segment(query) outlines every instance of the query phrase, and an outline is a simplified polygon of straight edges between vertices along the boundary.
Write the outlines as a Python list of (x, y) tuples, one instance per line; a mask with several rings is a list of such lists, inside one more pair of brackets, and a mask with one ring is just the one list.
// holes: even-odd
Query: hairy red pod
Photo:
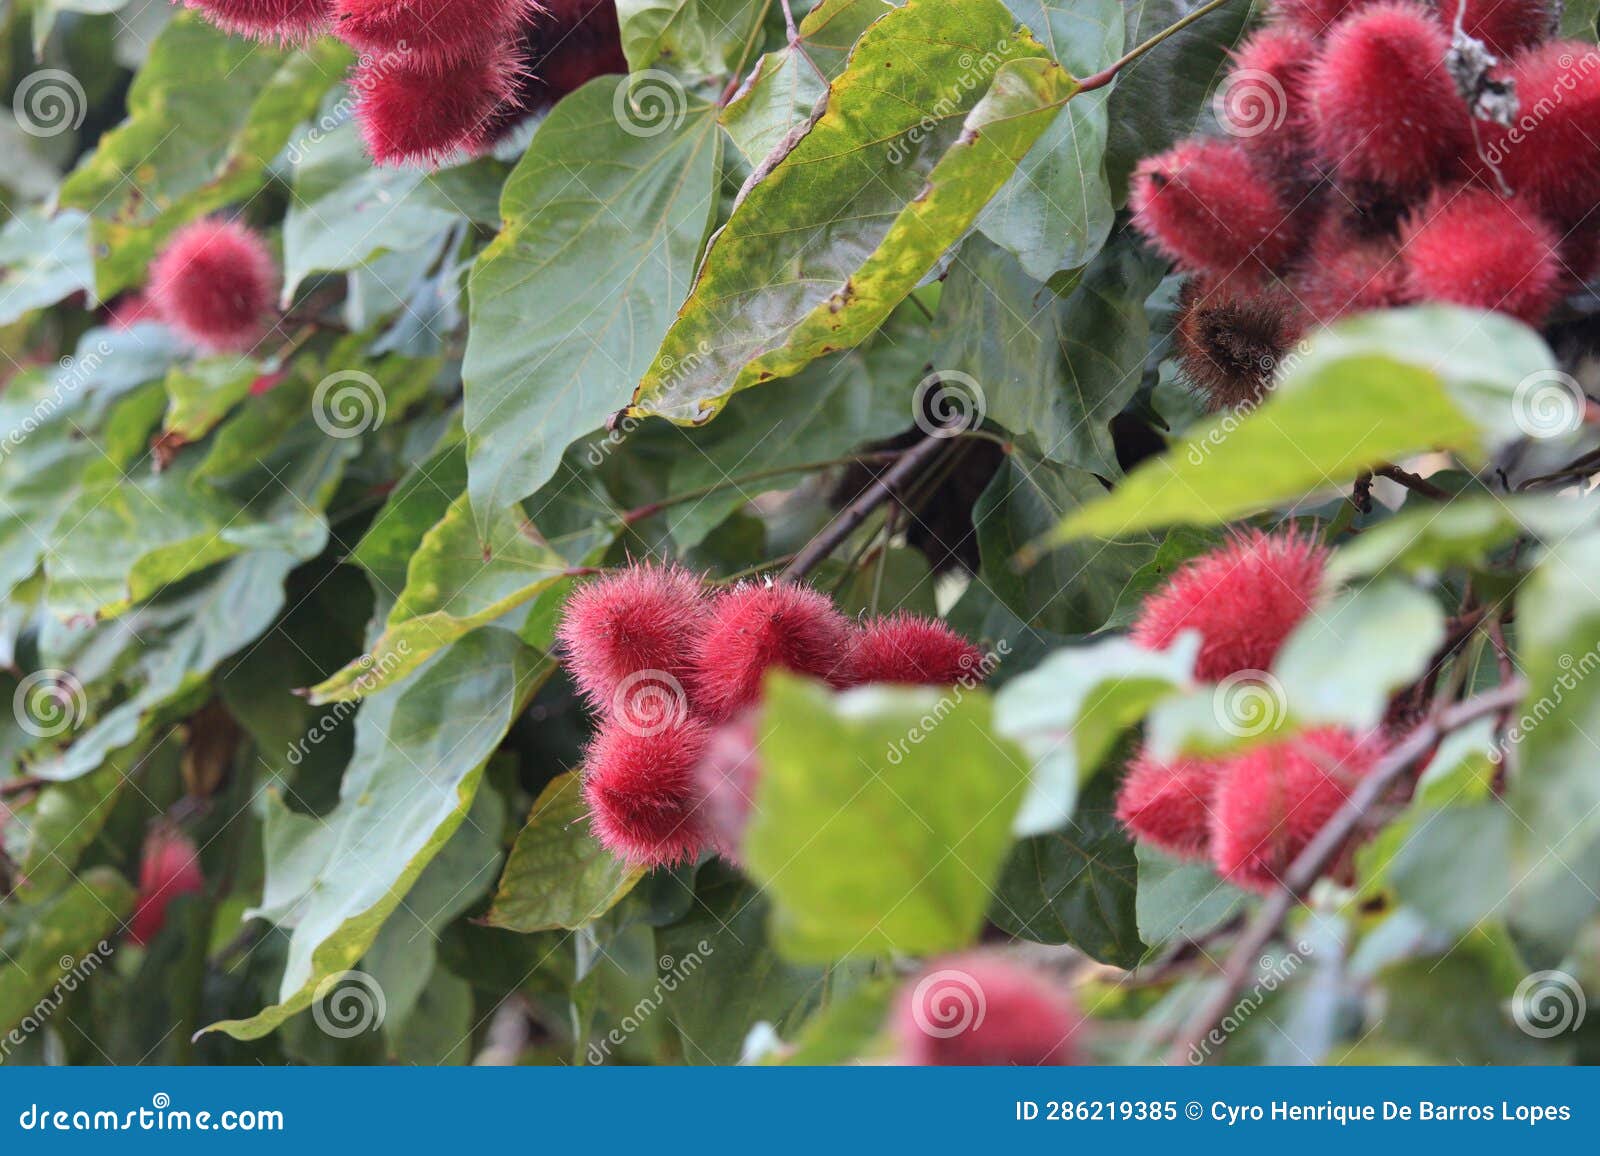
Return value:
[(1302, 313), (1293, 298), (1277, 288), (1240, 287), (1237, 282), (1197, 275), (1186, 282), (1180, 296), (1180, 309), (1173, 339), (1185, 378), (1202, 396), (1211, 411), (1237, 410), (1254, 406), (1269, 392), (1279, 365), (1301, 336), (1304, 327)]
[(277, 268), (263, 238), (243, 224), (212, 218), (193, 222), (176, 233), (151, 265), (148, 292), (160, 317), (171, 327), (203, 349), (218, 352), (238, 352), (250, 349), (265, 332), (264, 319), (274, 304), (278, 283)]
[(370, 153), (378, 164), (436, 163), (458, 152), (477, 152), (488, 145), (501, 106), (511, 97), (523, 68), (512, 49), (501, 47), (481, 56), (428, 67), (417, 67), (385, 58), (368, 61), (353, 71), (351, 85), (358, 95), (356, 113)]
[(722, 857), (736, 864), (741, 864), (744, 835), (754, 808), (755, 794), (762, 770), (759, 755), (759, 730), (754, 711), (747, 711), (717, 728), (712, 733), (693, 772), (698, 811), (708, 843)]
[(1258, 31), (1233, 54), (1233, 69), (1220, 88), (1215, 102), (1221, 129), (1262, 162), (1266, 171), (1281, 181), (1303, 181), (1308, 150), (1307, 138), (1311, 121), (1308, 81), (1318, 46), (1310, 35), (1294, 24), (1276, 24)]
[(1143, 160), (1135, 173), (1131, 194), (1135, 225), (1166, 255), (1188, 269), (1226, 276), (1236, 272), (1251, 274), (1283, 268), (1298, 250), (1302, 222), (1238, 143), (1199, 138), (1183, 141), (1168, 152)]
[(1220, 764), (1217, 760), (1181, 756), (1169, 762), (1158, 761), (1142, 748), (1130, 763), (1117, 795), (1116, 816), (1132, 835), (1176, 856), (1187, 858), (1205, 858), (1208, 853), (1212, 819), (1210, 802), (1216, 787)]
[(257, 40), (284, 43), (305, 43), (324, 33), (331, 17), (332, 0), (184, 0), (187, 7), (197, 10), (211, 23), (227, 32)]
[(564, 97), (599, 76), (628, 73), (629, 68), (622, 46), (615, 4), (610, 0), (544, 0), (545, 13), (525, 23), (517, 51), (529, 66), (520, 74), (514, 94), (499, 108), (489, 134), (494, 140), (503, 136), (527, 118), (547, 110)]
[(1505, 313), (1538, 327), (1559, 299), (1563, 272), (1557, 252), (1558, 236), (1528, 203), (1508, 199), (1485, 189), (1443, 189), (1403, 223), (1401, 253), (1405, 264), (1407, 289), (1415, 300), (1444, 302)]
[(1315, 112), (1313, 138), (1319, 159), (1343, 179), (1409, 192), (1416, 191), (1459, 168), (1473, 145), (1470, 113), (1444, 64), (1451, 37), (1429, 9), (1408, 0), (1393, 0), (1364, 8), (1335, 26), (1311, 72), (1309, 89)]
[(744, 583), (721, 594), (713, 603), (710, 619), (694, 647), (692, 697), (697, 709), (713, 722), (722, 722), (759, 700), (764, 674), (774, 666), (825, 680), (838, 687), (849, 685), (850, 624), (825, 596), (798, 584), (781, 582), (772, 584)]
[(1600, 48), (1577, 41), (1557, 41), (1518, 54), (1504, 71), (1514, 83), (1520, 107), (1517, 119), (1510, 128), (1480, 123), (1481, 155), (1497, 167), (1512, 190), (1536, 206), (1563, 230), (1574, 228), (1591, 216), (1600, 194), (1600, 114)]
[(605, 716), (622, 715), (648, 726), (647, 716), (660, 712), (683, 713), (693, 672), (691, 656), (700, 631), (707, 622), (710, 604), (698, 579), (683, 568), (643, 563), (583, 585), (573, 592), (563, 609), (557, 637), (567, 670), (590, 705)]
[[(1555, 23), (1551, 6), (1544, 0), (1465, 0), (1465, 10), (1462, 16), (1462, 27), (1467, 34), (1483, 42), (1489, 51), (1504, 61), (1517, 52), (1543, 42), (1551, 36)], [(1448, 28), (1453, 27), (1462, 0), (1434, 0), (1440, 21)]]
[(1359, 736), (1341, 728), (1322, 728), (1252, 748), (1224, 760), (1213, 799), (1211, 844), (1214, 866), (1229, 882), (1264, 892), (1278, 885), (1291, 863), (1343, 804), (1357, 783), (1373, 769), (1384, 750), (1378, 739)]
[(1303, 270), (1295, 280), (1293, 290), (1309, 316), (1324, 326), (1348, 314), (1400, 306), (1413, 302), (1407, 286), (1405, 268), (1394, 240), (1380, 237), (1366, 239), (1353, 235), (1344, 221), (1331, 219), (1312, 241)]
[(993, 953), (979, 951), (933, 961), (901, 989), (892, 1012), (891, 1024), (900, 1063), (922, 1066), (1024, 1066), (1072, 1064), (1077, 1059), (1076, 1035), (1083, 1019), (1068, 997), (1050, 977)]
[(909, 685), (951, 686), (966, 680), (976, 682), (984, 679), (983, 652), (941, 621), (901, 612), (863, 624), (853, 635), (849, 658), (849, 681), (854, 684), (887, 683)]
[(540, 11), (533, 0), (333, 0), (333, 32), (357, 50), (375, 57), (393, 56), (395, 60), (415, 68), (439, 68), (483, 53), (487, 47), (507, 43)]
[(1278, 21), (1294, 27), (1315, 38), (1319, 38), (1347, 15), (1364, 7), (1371, 0), (1272, 0), (1271, 11)]
[(1291, 530), (1268, 534), (1258, 531), (1240, 533), (1223, 546), (1186, 564), (1161, 588), (1147, 599), (1130, 632), (1134, 642), (1151, 649), (1165, 649), (1184, 630), (1198, 630), (1203, 641), (1196, 665), (1196, 677), (1215, 682), (1234, 674), (1268, 670), (1286, 638), (1317, 604), (1328, 553), (1312, 536)]
[(137, 905), (128, 927), (128, 938), (134, 945), (145, 946), (163, 929), (169, 904), (181, 895), (200, 893), (204, 887), (204, 878), (199, 863), (198, 852), (192, 840), (177, 829), (163, 826), (151, 831), (147, 837), (142, 851)]
[(632, 865), (660, 866), (693, 860), (708, 844), (693, 772), (711, 734), (705, 724), (691, 717), (680, 717), (657, 729), (636, 730), (615, 719), (604, 724), (586, 753), (583, 786), (593, 832), (605, 848)]

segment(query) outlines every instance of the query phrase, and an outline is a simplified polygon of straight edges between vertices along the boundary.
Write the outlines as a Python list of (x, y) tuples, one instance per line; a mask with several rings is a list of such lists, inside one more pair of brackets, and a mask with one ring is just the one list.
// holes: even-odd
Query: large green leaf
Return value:
[(777, 675), (768, 684), (760, 754), (763, 772), (744, 849), (751, 869), (774, 901), (774, 935), (781, 950), (791, 958), (820, 961), (888, 952), (927, 953), (966, 947), (977, 933), (1005, 852), (1028, 768), (1020, 751), (991, 733), (989, 700), (980, 692), (867, 689), (836, 699), (822, 687)]
[(592, 82), (554, 108), (505, 187), (502, 210), (506, 226), (476, 264), (470, 281), (471, 315), (464, 375), (473, 514), (482, 535), (498, 511), (537, 490), (555, 474), (567, 444), (622, 408), (685, 292), (715, 205), (721, 139), (712, 108), (689, 108), (679, 123), (641, 129), (616, 111), (626, 80), (606, 78)]
[(0, 952), (8, 963), (0, 977), (0, 1032), (15, 1028), (34, 1012), (47, 1018), (67, 996), (92, 980), (93, 974), (107, 964), (123, 918), (134, 908), (135, 890), (111, 868), (96, 867), (77, 877), (50, 903), (35, 909), (14, 905), (0, 916)]
[(93, 295), (94, 271), (90, 250), (88, 219), (83, 213), (67, 209), (50, 218), (33, 211), (14, 214), (0, 233), (0, 325), (9, 325), (32, 310), (46, 306), (81, 290)]
[(1247, 900), (1247, 894), (1223, 881), (1207, 863), (1173, 859), (1141, 841), (1135, 848), (1138, 863), (1137, 922), (1139, 937), (1151, 946), (1160, 946), (1177, 939), (1198, 940), (1232, 917)]
[(472, 804), (485, 765), (549, 666), (508, 631), (487, 627), (459, 641), (420, 670), (404, 686), (366, 702), (356, 720), (356, 752), (345, 774), (338, 807), (319, 818), (294, 813), (276, 798), (266, 812), (267, 877), (260, 905), (252, 913), (293, 929), (278, 1002), (247, 1019), (225, 1021), (209, 1026), (240, 1039), (257, 1039), (312, 1004), (323, 979), (356, 966), (391, 913), (462, 822)]
[(789, 152), (749, 184), (707, 253), (693, 291), (636, 392), (631, 411), (695, 424), (710, 419), (737, 390), (795, 373), (823, 354), (857, 345), (882, 323), (966, 230), (1075, 90), (1075, 82), (1028, 34), (1013, 32), (1013, 19), (1000, 0), (970, 0), (958, 6), (930, 0), (912, 0), (872, 25), (857, 46), (846, 71), (833, 82), (826, 110)]
[[(729, 77), (740, 64), (771, 5), (771, 0), (616, 0), (623, 46), (631, 71), (636, 72), (654, 67), (670, 69), (691, 83), (707, 77)], [(660, 80), (652, 78), (646, 83), (661, 84)]]
[(1518, 386), (1556, 370), (1550, 350), (1532, 330), (1504, 316), (1436, 305), (1361, 315), (1319, 332), (1290, 364), (1264, 403), (1243, 417), (1230, 414), (1182, 439), (1165, 455), (1143, 464), (1107, 497), (1064, 521), (1060, 540), (1093, 535), (1115, 536), (1182, 523), (1210, 526), (1330, 487), (1348, 486), (1361, 471), (1428, 450), (1449, 449), (1474, 462), (1517, 437)]
[(644, 873), (642, 868), (630, 868), (601, 846), (586, 826), (588, 814), (577, 772), (557, 776), (543, 789), (513, 847), (487, 920), (493, 925), (522, 933), (558, 929), (577, 929), (604, 914), (631, 890)]

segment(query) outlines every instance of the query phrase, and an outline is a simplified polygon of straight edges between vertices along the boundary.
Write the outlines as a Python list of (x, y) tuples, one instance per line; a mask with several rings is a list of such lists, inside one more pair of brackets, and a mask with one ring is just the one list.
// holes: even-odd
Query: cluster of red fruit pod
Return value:
[(1053, 978), (995, 951), (977, 951), (933, 961), (901, 989), (892, 1012), (891, 1027), (898, 1062), (924, 1066), (1024, 1066), (1073, 1064), (1081, 1059), (1077, 1038), (1083, 1017)]
[(614, 0), (184, 0), (220, 28), (255, 39), (301, 44), (329, 31), (362, 54), (350, 80), (358, 99), (356, 113), (369, 149), (378, 163), (435, 163), (452, 154), (484, 152), (522, 121), (596, 76), (627, 71)]
[(149, 268), (148, 300), (161, 320), (203, 350), (216, 353), (248, 351), (261, 337), (265, 329), (264, 321), (274, 303), (279, 283), (278, 269), (264, 238), (241, 223), (211, 217), (189, 224), (175, 234)]
[(629, 862), (658, 866), (692, 859), (708, 848), (736, 859), (758, 771), (754, 722), (749, 713), (760, 701), (764, 674), (775, 667), (820, 679), (838, 689), (870, 683), (948, 686), (984, 677), (982, 652), (938, 621), (901, 613), (857, 623), (844, 616), (827, 597), (801, 584), (748, 581), (711, 594), (696, 576), (679, 567), (637, 564), (582, 587), (567, 601), (558, 637), (567, 669), (602, 723), (584, 758), (584, 790), (595, 832), (606, 848)]
[(1600, 149), (1600, 50), (1581, 42), (1549, 41), (1560, 7), (1548, 0), (1274, 0), (1271, 22), (1241, 46), (1217, 96), (1218, 119), (1227, 136), (1191, 138), (1141, 164), (1131, 193), (1136, 226), (1166, 255), (1190, 273), (1176, 338), (1185, 375), (1216, 409), (1259, 402), (1283, 356), (1308, 329), (1352, 312), (1425, 302), (1444, 302), (1506, 313), (1538, 327), (1562, 297), (1594, 273), (1600, 252)]
[[(1209, 860), (1230, 882), (1256, 890), (1269, 890), (1384, 754), (1381, 737), (1325, 726), (1267, 742), (1218, 758), (1183, 757), (1164, 762), (1141, 750), (1130, 763), (1118, 797), (1117, 816), (1135, 836), (1181, 858)], [(1198, 631), (1202, 640), (1195, 675), (1209, 682), (1266, 674), (1291, 631), (1313, 610), (1321, 597), (1327, 553), (1311, 539), (1292, 531), (1273, 534), (1247, 533), (1186, 565), (1147, 600), (1130, 634), (1136, 643), (1156, 650), (1166, 647), (1183, 631)]]

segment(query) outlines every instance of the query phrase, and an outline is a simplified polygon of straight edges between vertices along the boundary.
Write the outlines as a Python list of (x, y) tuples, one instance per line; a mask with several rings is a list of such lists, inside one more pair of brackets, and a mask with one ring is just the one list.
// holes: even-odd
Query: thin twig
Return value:
[(1452, 496), (1449, 492), (1433, 484), (1420, 476), (1392, 465), (1386, 465), (1378, 468), (1374, 473), (1399, 484), (1410, 490), (1436, 501), (1448, 501)]
[(1223, 966), (1221, 984), (1183, 1026), (1165, 1056), (1167, 1064), (1183, 1064), (1234, 1004), (1238, 993), (1249, 980), (1264, 949), (1301, 896), (1321, 877), (1369, 812), (1401, 775), (1446, 733), (1486, 715), (1495, 714), (1520, 701), (1528, 689), (1521, 679), (1450, 707), (1425, 720), (1394, 748), (1360, 781), (1341, 808), (1295, 859), (1275, 890), (1234, 945)]
[(1168, 38), (1231, 1), (1229, 0), (1212, 0), (1137, 46), (1105, 69), (1081, 81), (1076, 92), (1090, 91), (1108, 85), (1123, 68), (1155, 48)]

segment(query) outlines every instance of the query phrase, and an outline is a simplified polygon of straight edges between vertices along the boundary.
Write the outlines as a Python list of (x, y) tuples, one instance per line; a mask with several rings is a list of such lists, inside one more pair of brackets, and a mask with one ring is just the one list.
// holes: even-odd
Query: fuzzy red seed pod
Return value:
[(1259, 30), (1233, 54), (1234, 67), (1220, 87), (1214, 101), (1220, 127), (1262, 163), (1263, 169), (1280, 181), (1303, 181), (1311, 120), (1307, 82), (1318, 47), (1310, 35), (1292, 24), (1279, 24)]
[(1518, 54), (1503, 72), (1514, 83), (1520, 109), (1515, 123), (1509, 129), (1481, 123), (1482, 156), (1497, 167), (1512, 189), (1535, 205), (1565, 231), (1588, 219), (1600, 197), (1600, 116), (1600, 48), (1577, 41), (1555, 41)]
[(618, 716), (645, 724), (658, 711), (682, 712), (693, 673), (691, 657), (696, 640), (708, 617), (710, 604), (697, 577), (680, 567), (639, 564), (579, 587), (566, 602), (557, 636), (566, 667), (589, 704), (606, 717)]
[(1077, 1060), (1076, 1034), (1083, 1018), (1054, 980), (995, 953), (975, 952), (930, 962), (922, 973), (905, 984), (893, 1008), (891, 1023), (900, 1063), (922, 1066), (1025, 1066), (1070, 1064)]
[(1366, 239), (1353, 235), (1343, 219), (1330, 219), (1312, 240), (1303, 270), (1295, 280), (1293, 290), (1308, 315), (1320, 324), (1327, 325), (1348, 314), (1401, 306), (1413, 301), (1406, 284), (1405, 268), (1394, 240), (1380, 237)]
[(1159, 762), (1142, 748), (1129, 764), (1117, 797), (1116, 816), (1133, 836), (1185, 859), (1207, 857), (1211, 826), (1211, 799), (1216, 787), (1220, 763), (1213, 759), (1180, 757), (1170, 762)]
[(1401, 245), (1409, 292), (1418, 301), (1438, 301), (1502, 312), (1538, 327), (1559, 298), (1562, 276), (1555, 233), (1528, 203), (1515, 201), (1483, 189), (1442, 190), (1402, 224)]
[(138, 902), (128, 927), (128, 938), (135, 945), (144, 946), (154, 939), (164, 926), (168, 905), (181, 895), (199, 893), (204, 888), (204, 878), (199, 865), (198, 852), (192, 840), (175, 828), (160, 827), (148, 834), (142, 853)]
[(214, 352), (246, 351), (264, 334), (263, 318), (273, 306), (278, 284), (276, 265), (261, 235), (241, 224), (213, 218), (196, 221), (176, 232), (151, 266), (148, 293), (162, 319), (196, 345)]
[(697, 808), (708, 845), (730, 862), (741, 865), (743, 839), (754, 805), (755, 792), (761, 773), (758, 720), (754, 711), (747, 711), (713, 731), (693, 772)]
[(1312, 536), (1291, 530), (1269, 534), (1258, 531), (1242, 533), (1223, 546), (1186, 564), (1146, 601), (1130, 632), (1135, 643), (1151, 649), (1164, 649), (1184, 630), (1198, 630), (1203, 641), (1196, 665), (1196, 677), (1214, 682), (1245, 671), (1268, 671), (1282, 643), (1318, 602), (1328, 553)]
[(524, 24), (517, 52), (527, 63), (512, 97), (501, 106), (489, 131), (490, 138), (499, 139), (528, 117), (544, 111), (569, 94), (599, 76), (628, 73), (629, 69), (622, 45), (615, 4), (610, 0), (541, 0), (545, 12)]
[(850, 624), (824, 595), (794, 583), (781, 582), (773, 584), (744, 583), (720, 595), (713, 603), (711, 618), (695, 646), (691, 695), (697, 709), (713, 722), (722, 722), (759, 700), (765, 672), (774, 666), (825, 680), (837, 687), (849, 685)]
[(375, 56), (393, 55), (397, 61), (418, 68), (439, 68), (483, 53), (486, 47), (510, 41), (539, 11), (533, 0), (333, 0), (333, 32), (358, 51)]
[(595, 835), (609, 851), (631, 864), (651, 866), (669, 865), (694, 859), (706, 847), (707, 839), (693, 773), (709, 738), (709, 729), (697, 719), (682, 715), (657, 728), (634, 729), (615, 719), (604, 724), (586, 753), (583, 786)]
[(1272, 0), (1272, 13), (1279, 21), (1292, 26), (1316, 38), (1320, 38), (1345, 16), (1365, 6), (1371, 0)]
[(263, 41), (297, 44), (308, 42), (327, 30), (333, 0), (185, 0), (186, 7), (200, 11), (210, 23), (230, 33)]
[[(1482, 41), (1489, 51), (1504, 61), (1520, 50), (1542, 43), (1550, 37), (1555, 24), (1551, 7), (1547, 0), (1465, 0), (1465, 10), (1462, 16), (1462, 26), (1466, 34)], [(1433, 0), (1440, 20), (1448, 28), (1452, 28), (1461, 5), (1461, 0)]]
[(1365, 181), (1396, 190), (1417, 191), (1460, 167), (1473, 142), (1470, 114), (1445, 65), (1451, 37), (1429, 10), (1409, 0), (1397, 0), (1366, 7), (1334, 27), (1311, 73), (1310, 90), (1314, 114), (1313, 140), (1320, 160), (1346, 181)]
[(1135, 173), (1131, 194), (1135, 225), (1167, 256), (1187, 268), (1226, 276), (1237, 271), (1247, 274), (1282, 268), (1292, 257), (1300, 244), (1301, 222), (1239, 144), (1220, 140), (1195, 138), (1180, 143), (1169, 152), (1143, 160)]
[(351, 87), (358, 94), (356, 113), (369, 151), (377, 164), (436, 163), (458, 152), (475, 152), (487, 146), (500, 108), (511, 97), (523, 66), (510, 48), (501, 47), (484, 55), (433, 67), (416, 67), (386, 59), (365, 62), (352, 73)]
[(1224, 760), (1213, 799), (1211, 846), (1214, 865), (1225, 878), (1238, 885), (1264, 891), (1275, 887), (1296, 857), (1344, 803), (1353, 788), (1376, 764), (1384, 750), (1378, 739), (1358, 736), (1341, 728), (1322, 728), (1252, 748)]
[(965, 680), (975, 683), (985, 677), (982, 651), (939, 620), (901, 612), (863, 624), (854, 634), (851, 642), (848, 679), (853, 684), (886, 683), (908, 685), (952, 686)]
[(1235, 410), (1256, 406), (1270, 389), (1277, 370), (1304, 330), (1304, 321), (1295, 299), (1275, 288), (1242, 287), (1234, 281), (1196, 275), (1186, 282), (1180, 295), (1174, 342), (1184, 376), (1212, 411)]

